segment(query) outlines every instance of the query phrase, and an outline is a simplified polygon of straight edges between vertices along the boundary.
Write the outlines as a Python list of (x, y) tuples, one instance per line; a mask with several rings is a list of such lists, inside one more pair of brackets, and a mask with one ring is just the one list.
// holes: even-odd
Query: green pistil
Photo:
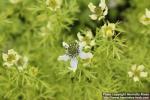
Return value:
[(102, 16), (103, 12), (103, 11), (100, 7), (96, 7), (95, 10), (95, 14), (99, 16)]
[(144, 21), (150, 21), (150, 18), (145, 18)]
[(112, 33), (112, 28), (108, 26), (107, 28), (106, 26), (106, 33)]
[(140, 76), (140, 71), (136, 69), (134, 72), (134, 76)]
[(85, 40), (87, 44), (90, 44), (91, 40), (89, 37), (85, 36), (83, 40), (84, 42)]
[(7, 60), (9, 62), (11, 62), (16, 59), (15, 55), (11, 54), (9, 54)]
[(50, 0), (49, 5), (53, 8), (54, 8), (58, 5), (57, 4), (56, 0)]

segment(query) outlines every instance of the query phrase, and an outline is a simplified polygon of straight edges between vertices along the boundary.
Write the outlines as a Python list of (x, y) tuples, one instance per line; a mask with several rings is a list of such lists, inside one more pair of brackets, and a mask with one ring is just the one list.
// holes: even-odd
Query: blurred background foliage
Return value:
[[(89, 2), (93, 2), (95, 5), (99, 5), (99, 0), (63, 0), (63, 2), (60, 9), (55, 12), (50, 11), (46, 5), (45, 0), (22, 0), (22, 2), (16, 4), (12, 4), (9, 0), (0, 0), (0, 47), (1, 55), (9, 49), (13, 48), (18, 52), (22, 54), (27, 56), (29, 60), (29, 67), (33, 66), (39, 69), (40, 73), (35, 79), (31, 76), (26, 76), (32, 79), (30, 85), (24, 84), (18, 87), (17, 83), (12, 81), (10, 76), (14, 76), (21, 77), (17, 72), (7, 70), (3, 66), (3, 61), (0, 57), (0, 100), (68, 100), (101, 100), (101, 92), (150, 92), (150, 79), (149, 75), (146, 79), (136, 83), (128, 77), (127, 73), (130, 68), (132, 64), (144, 64), (147, 72), (150, 73), (150, 25), (146, 26), (142, 25), (139, 21), (140, 16), (145, 12), (145, 8), (150, 9), (150, 5), (149, 0), (108, 0), (106, 4), (109, 8), (109, 12), (106, 18), (109, 22), (119, 23), (118, 28), (123, 31), (120, 37), (121, 39), (125, 40), (123, 44), (126, 45), (123, 49), (123, 54), (121, 54), (120, 59), (114, 58), (113, 55), (107, 56), (106, 57), (106, 53), (102, 52), (101, 48), (98, 48), (94, 51), (92, 51), (94, 55), (91, 66), (89, 67), (85, 67), (80, 63), (77, 70), (75, 73), (68, 71), (69, 64), (65, 64), (57, 61), (59, 55), (63, 54), (64, 50), (62, 46), (62, 41), (72, 41), (77, 40), (77, 32), (84, 30), (86, 28), (90, 28), (95, 36), (97, 34), (96, 29), (101, 27), (105, 22), (101, 21), (100, 22), (91, 20), (89, 17), (90, 12), (88, 6)], [(97, 45), (104, 45), (106, 44), (99, 44), (102, 42), (97, 42)], [(27, 74), (22, 73), (24, 77)], [(109, 49), (110, 55), (112, 50)], [(41, 88), (43, 91), (38, 92)], [(40, 84), (47, 84), (43, 85)], [(11, 92), (9, 91), (14, 90)], [(49, 93), (46, 95), (44, 94)]]

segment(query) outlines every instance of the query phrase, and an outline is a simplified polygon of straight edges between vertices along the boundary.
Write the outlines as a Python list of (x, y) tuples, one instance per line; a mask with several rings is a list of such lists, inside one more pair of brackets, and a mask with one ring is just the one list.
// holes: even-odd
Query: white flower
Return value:
[(108, 12), (108, 9), (105, 3), (105, 0), (101, 0), (101, 2), (100, 2), (98, 7), (96, 7), (93, 3), (89, 3), (88, 8), (89, 6), (89, 8), (92, 13), (92, 14), (88, 16), (93, 20), (98, 20), (96, 19), (100, 20), (106, 16)]
[(129, 77), (132, 77), (135, 82), (140, 80), (138, 79), (141, 77), (147, 77), (148, 73), (143, 71), (144, 69), (144, 65), (138, 65), (140, 66), (134, 65), (131, 66), (131, 71), (128, 72)]
[(28, 59), (29, 58), (25, 57), (19, 56), (19, 58), (16, 63), (15, 63), (19, 71), (20, 70), (21, 71), (27, 67)]
[(112, 37), (114, 34), (116, 26), (114, 23), (107, 23), (109, 24), (104, 24), (101, 29), (103, 36), (104, 37)]
[(91, 31), (92, 30), (87, 30), (85, 33), (84, 31), (82, 35), (79, 31), (77, 34), (77, 36), (80, 42), (85, 48), (85, 49), (89, 49), (95, 45), (95, 40)]
[(145, 25), (146, 25), (150, 24), (150, 12), (146, 7), (145, 12), (145, 14), (140, 18), (140, 22)]
[(79, 56), (81, 59), (89, 59), (93, 57), (92, 53), (88, 52), (89, 53), (86, 53), (82, 51), (83, 47), (83, 45), (78, 43), (79, 42), (75, 42), (68, 44), (64, 42), (63, 41), (63, 45), (66, 50), (66, 53), (63, 55), (58, 57), (58, 60), (61, 61), (61, 60), (66, 61), (70, 60), (70, 64), (71, 68), (70, 69), (74, 71), (76, 71), (78, 63), (77, 57)]
[(47, 27), (41, 27), (40, 30), (39, 35), (43, 37), (46, 36), (47, 36), (48, 31)]
[(12, 66), (18, 61), (19, 57), (18, 53), (16, 52), (12, 49), (10, 49), (10, 51), (9, 49), (7, 54), (3, 53), (2, 55), (3, 61), (4, 59), (4, 64), (3, 65), (8, 67)]
[(36, 77), (38, 75), (39, 71), (37, 67), (30, 67), (28, 71), (29, 71), (29, 75), (33, 76), (31, 77)]
[(50, 34), (52, 30), (53, 32), (52, 28), (53, 30), (52, 25), (52, 24), (49, 20), (47, 24), (47, 25), (40, 28), (40, 30), (38, 34), (43, 37), (47, 36), (49, 32)]
[(22, 1), (20, 0), (11, 0), (9, 1), (13, 4), (16, 4)]
[(46, 0), (46, 4), (50, 10), (55, 11), (61, 7), (62, 1), (63, 0)]

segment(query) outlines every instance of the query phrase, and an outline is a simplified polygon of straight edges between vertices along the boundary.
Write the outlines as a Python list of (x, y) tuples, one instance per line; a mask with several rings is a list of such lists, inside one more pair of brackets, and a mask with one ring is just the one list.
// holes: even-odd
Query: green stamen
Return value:
[(15, 55), (11, 54), (9, 54), (7, 60), (9, 62), (11, 62), (16, 59)]
[(134, 76), (140, 76), (140, 71), (136, 69), (134, 72)]
[(73, 57), (78, 55), (79, 53), (79, 45), (76, 43), (70, 43), (68, 49), (67, 48), (68, 52), (67, 52), (69, 56)]
[(95, 14), (99, 16), (102, 16), (103, 12), (103, 11), (100, 7), (96, 7), (95, 10)]
[(57, 4), (56, 0), (50, 0), (49, 3), (49, 5), (53, 8), (54, 8), (58, 5)]

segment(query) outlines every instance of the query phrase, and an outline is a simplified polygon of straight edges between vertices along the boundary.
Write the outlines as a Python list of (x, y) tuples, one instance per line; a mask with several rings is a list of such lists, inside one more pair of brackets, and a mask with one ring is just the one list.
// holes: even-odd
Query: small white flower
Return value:
[(87, 31), (82, 33), (82, 34), (79, 32), (78, 31), (77, 36), (80, 42), (85, 48), (85, 49), (89, 49), (95, 45), (95, 40), (93, 36), (92, 31), (88, 29)]
[(52, 22), (48, 21), (47, 25), (40, 28), (39, 35), (43, 37), (44, 37), (48, 35), (48, 33), (51, 33), (52, 29)]
[(55, 11), (61, 7), (62, 1), (63, 0), (46, 0), (46, 4), (50, 10)]
[(21, 71), (27, 67), (28, 59), (29, 58), (25, 57), (19, 56), (19, 58), (16, 63), (15, 63), (19, 71), (20, 70)]
[(88, 16), (93, 20), (100, 20), (106, 16), (108, 12), (108, 8), (105, 3), (105, 0), (101, 0), (101, 2), (100, 2), (98, 7), (96, 7), (93, 3), (89, 3), (88, 8), (89, 6), (89, 8), (92, 13), (92, 14)]
[(47, 36), (48, 32), (48, 31), (47, 27), (41, 27), (40, 30), (39, 35), (43, 37), (46, 36)]
[(138, 65), (132, 65), (131, 67), (131, 71), (128, 72), (129, 77), (132, 77), (135, 82), (140, 80), (140, 77), (147, 77), (148, 75), (148, 73), (146, 72), (144, 72), (144, 66), (142, 65), (136, 66)]
[(109, 24), (104, 24), (101, 29), (103, 36), (104, 37), (112, 37), (114, 34), (116, 26), (114, 23), (107, 23)]
[(2, 57), (4, 61), (4, 64), (2, 65), (9, 67), (13, 66), (17, 61), (18, 61), (19, 57), (18, 53), (16, 52), (12, 49), (8, 50), (8, 53), (7, 54), (5, 53), (2, 54)]
[(66, 53), (63, 55), (58, 57), (58, 60), (61, 61), (66, 61), (70, 60), (70, 64), (71, 68), (69, 68), (73, 71), (76, 71), (78, 63), (77, 57), (79, 56), (81, 59), (89, 59), (93, 57), (92, 53), (88, 52), (89, 53), (84, 53), (86, 52), (82, 51), (83, 47), (83, 45), (78, 43), (79, 42), (75, 42), (68, 44), (64, 42), (63, 41), (63, 45), (66, 50)]
[(9, 1), (13, 4), (16, 4), (22, 1), (20, 0), (11, 0)]
[(38, 75), (39, 71), (37, 67), (30, 67), (28, 71), (30, 72), (28, 72), (30, 76), (31, 74), (32, 77), (36, 77)]
[(140, 22), (144, 25), (149, 25), (150, 23), (150, 12), (146, 7), (145, 12), (145, 14), (140, 18)]

